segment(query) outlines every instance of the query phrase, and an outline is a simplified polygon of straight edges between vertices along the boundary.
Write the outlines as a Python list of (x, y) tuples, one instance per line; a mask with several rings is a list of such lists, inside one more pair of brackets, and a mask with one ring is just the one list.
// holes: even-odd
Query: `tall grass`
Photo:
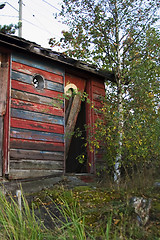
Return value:
[[(80, 213), (78, 205), (76, 201), (73, 201), (72, 205), (68, 204), (67, 200), (64, 198), (62, 198), (60, 199), (61, 203), (59, 206), (57, 203), (56, 208), (59, 212), (58, 216), (53, 213), (50, 213), (48, 209), (46, 208), (47, 213), (49, 214), (55, 226), (55, 228), (52, 235), (52, 239), (63, 240), (84, 240), (88, 239), (87, 236), (86, 232), (85, 221), (84, 217)], [(56, 202), (52, 203), (55, 204), (55, 203)]]
[[(56, 210), (57, 208), (59, 212), (58, 216), (53, 213), (50, 213), (48, 209), (46, 207), (46, 210), (50, 216), (55, 225), (55, 227), (54, 231), (52, 235), (52, 239), (57, 240), (97, 240), (97, 238), (95, 232), (92, 234), (87, 224), (86, 225), (85, 217), (82, 213), (78, 203), (76, 200), (73, 200), (72, 203), (66, 199), (65, 196), (64, 196), (59, 198), (60, 202), (60, 205), (56, 205)], [(116, 235), (116, 233), (112, 235), (112, 239), (110, 234), (112, 221), (112, 215), (110, 215), (108, 219), (108, 221), (106, 225), (106, 231), (102, 230), (100, 225), (99, 227), (101, 230), (101, 237), (99, 238), (98, 239), (109, 240), (117, 240)]]
[(44, 227), (41, 222), (37, 219), (35, 215), (33, 206), (30, 208), (27, 201), (26, 200), (22, 194), (22, 210), (19, 209), (19, 206), (16, 199), (14, 199), (11, 195), (7, 198), (0, 190), (0, 230), (1, 228), (0, 235), (0, 239), (5, 240), (40, 240), (44, 239), (44, 234), (43, 229)]
[[(85, 201), (81, 206), (79, 199), (75, 199), (71, 191), (70, 193), (63, 191), (63, 193), (59, 193), (58, 197), (53, 200), (50, 198), (55, 206), (55, 213), (53, 208), (53, 212), (50, 212), (44, 203), (39, 199), (49, 216), (52, 223), (52, 229), (46, 228), (40, 219), (36, 216), (33, 203), (30, 207), (23, 194), (22, 197), (22, 210), (20, 210), (17, 200), (13, 197), (11, 195), (6, 197), (0, 190), (0, 239), (3, 240), (98, 240), (111, 240), (126, 239), (130, 240), (137, 239), (156, 239), (154, 238), (144, 238), (146, 235), (145, 229), (140, 228), (134, 223), (131, 209), (128, 205), (118, 204), (117, 206), (116, 194), (115, 197), (115, 205), (110, 205), (111, 209), (105, 205), (105, 209), (101, 209), (95, 206), (95, 209), (88, 209), (88, 202), (84, 205)], [(94, 215), (96, 209), (98, 215)], [(89, 191), (89, 197), (92, 197)], [(93, 216), (93, 222), (91, 221)]]
[[(19, 209), (18, 203), (16, 199), (10, 195), (6, 197), (0, 190), (0, 239), (3, 240), (64, 240), (95, 240), (94, 236), (91, 236), (87, 230), (87, 227), (85, 223), (85, 217), (82, 215), (77, 202), (73, 201), (70, 205), (65, 198), (61, 198), (61, 204), (56, 206), (56, 208), (59, 212), (59, 216), (54, 215), (54, 213), (50, 213), (46, 207), (46, 210), (54, 223), (55, 227), (54, 229), (47, 229), (40, 220), (40, 219), (35, 216), (34, 205), (30, 206), (22, 193), (22, 210)], [(109, 240), (109, 231), (111, 222), (107, 223), (107, 228), (103, 239)]]

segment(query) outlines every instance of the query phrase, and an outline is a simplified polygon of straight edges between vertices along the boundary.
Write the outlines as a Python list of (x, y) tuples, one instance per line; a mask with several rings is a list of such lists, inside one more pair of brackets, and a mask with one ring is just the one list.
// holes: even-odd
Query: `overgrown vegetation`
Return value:
[(1, 33), (14, 34), (18, 28), (19, 29), (21, 26), (21, 25), (19, 22), (18, 24), (14, 24), (4, 25), (0, 25), (0, 31)]
[[(53, 189), (43, 191), (38, 195), (36, 195), (34, 202), (37, 207), (41, 206), (43, 202), (47, 203), (43, 207), (44, 211), (51, 213), (51, 218), (55, 225), (55, 230), (57, 239), (100, 239), (104, 240), (109, 239), (153, 239), (158, 240), (160, 237), (160, 209), (158, 210), (160, 202), (159, 188), (154, 187), (154, 181), (152, 177), (144, 176), (139, 183), (140, 175), (135, 181), (125, 182), (118, 187), (113, 183), (105, 180), (103, 183), (93, 184), (89, 186), (81, 186), (70, 189), (66, 188), (65, 185), (59, 185)], [(150, 219), (146, 226), (140, 227), (137, 222), (137, 217), (130, 203), (130, 198), (134, 196), (144, 197), (142, 198), (147, 199), (152, 198), (152, 207), (150, 213)], [(50, 205), (54, 204), (57, 211), (54, 212), (52, 207), (50, 212)]]
[[(94, 136), (90, 137), (89, 147), (97, 149), (100, 149), (100, 140), (102, 140), (105, 163), (104, 169), (113, 173), (115, 181), (119, 181), (121, 173), (130, 174), (132, 175), (137, 169), (141, 171), (158, 163), (160, 150), (159, 131), (160, 126), (159, 105), (160, 94), (159, 79), (159, 45), (160, 41), (158, 28), (156, 24), (158, 19), (159, 4), (157, 0), (134, 0), (130, 1), (124, 0), (102, 0), (98, 1), (94, 0), (63, 0), (62, 9), (59, 15), (63, 22), (69, 26), (69, 30), (64, 32), (62, 38), (58, 44), (63, 48), (65, 54), (78, 59), (89, 62), (102, 69), (112, 71), (115, 77), (114, 83), (106, 82), (106, 97), (102, 108), (95, 111), (102, 116), (95, 126)], [(56, 44), (55, 39), (51, 39), (50, 43), (53, 48)]]
[[(90, 185), (82, 186), (78, 186), (70, 189), (66, 178), (62, 183), (57, 185), (53, 188), (44, 190), (31, 196), (27, 195), (28, 199), (32, 199), (29, 204), (24, 196), (22, 196), (22, 212), (19, 208), (16, 197), (9, 195), (5, 196), (1, 191), (0, 196), (0, 237), (4, 240), (26, 240), (30, 239), (35, 240), (39, 239), (47, 240), (51, 239), (68, 240), (95, 240), (124, 239), (135, 240), (139, 239), (144, 240), (160, 240), (160, 196), (159, 187), (154, 186), (155, 178), (144, 175), (140, 183), (135, 177), (135, 181), (125, 182), (118, 186), (109, 180), (100, 183), (96, 181)], [(130, 199), (135, 196), (142, 197), (145, 199), (152, 199), (152, 207), (151, 207), (149, 220), (145, 226), (138, 226), (137, 217), (130, 203)], [(46, 223), (46, 219), (48, 219), (48, 223)]]
[(21, 211), (17, 202), (15, 198), (10, 195), (6, 197), (1, 191), (0, 193), (0, 238), (4, 240), (20, 240), (35, 239), (39, 240), (44, 239), (45, 234), (44, 229), (45, 229), (43, 225), (37, 217), (35, 216), (34, 211), (33, 205), (29, 207), (28, 203), (24, 197), (23, 195), (22, 197), (23, 207), (22, 211)]

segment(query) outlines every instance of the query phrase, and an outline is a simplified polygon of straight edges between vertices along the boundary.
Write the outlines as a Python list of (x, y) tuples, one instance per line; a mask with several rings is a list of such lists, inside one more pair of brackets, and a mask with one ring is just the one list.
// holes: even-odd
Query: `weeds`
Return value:
[[(45, 190), (38, 194), (30, 206), (24, 196), (22, 194), (22, 210), (20, 210), (16, 199), (10, 195), (6, 197), (1, 191), (0, 194), (0, 239), (5, 240), (118, 240), (122, 239), (133, 240), (137, 239), (144, 240), (160, 240), (160, 196), (158, 188), (146, 188), (142, 189), (138, 192), (137, 187), (134, 191), (122, 187), (118, 189), (113, 187), (113, 184), (111, 189), (99, 186), (97, 187), (76, 187), (71, 190), (65, 189), (65, 187), (61, 187), (53, 189)], [(136, 217), (129, 203), (129, 199), (135, 192), (145, 198), (152, 198), (152, 202), (153, 202), (150, 215), (150, 220), (147, 226), (143, 227), (139, 227), (136, 222)], [(51, 228), (45, 226), (45, 222), (43, 223), (43, 217), (46, 218), (46, 213), (52, 226)], [(42, 217), (42, 218), (37, 218), (37, 206)]]
[(31, 239), (29, 240), (35, 239), (39, 240), (44, 239), (44, 235), (42, 229), (43, 227), (41, 222), (35, 217), (33, 206), (30, 208), (26, 200), (22, 194), (22, 200), (23, 208), (21, 211), (17, 202), (11, 195), (7, 197), (1, 192), (0, 193), (0, 217), (1, 239), (18, 240), (22, 240)]

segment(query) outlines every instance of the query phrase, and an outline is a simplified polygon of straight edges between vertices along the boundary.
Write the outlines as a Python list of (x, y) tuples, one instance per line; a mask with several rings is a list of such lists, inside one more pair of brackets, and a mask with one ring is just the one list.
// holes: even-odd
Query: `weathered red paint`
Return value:
[(97, 94), (101, 96), (105, 96), (104, 86), (103, 88), (102, 88), (95, 86), (93, 86), (93, 93)]
[(14, 80), (12, 80), (12, 89), (16, 89), (22, 91), (28, 92), (33, 94), (47, 97), (54, 98), (61, 98), (59, 97), (63, 95), (59, 92), (54, 91), (46, 89), (40, 90), (37, 89), (33, 86), (29, 84), (24, 83)]
[[(56, 59), (50, 61), (49, 59), (29, 52), (29, 50), (23, 51), (17, 49), (12, 51), (12, 71), (10, 75), (12, 80), (10, 86), (10, 77), (8, 77), (7, 108), (7, 112), (4, 121), (5, 126), (4, 137), (4, 175), (9, 173), (11, 178), (22, 178), (38, 176), (46, 176), (54, 173), (58, 173), (62, 174), (65, 164), (64, 157), (66, 153), (64, 143), (64, 132), (70, 126), (75, 127), (82, 99), (74, 98), (75, 103), (70, 112), (70, 116), (71, 124), (64, 126), (64, 107), (62, 102), (58, 105), (58, 98), (63, 94), (64, 78), (65, 80), (65, 85), (70, 84), (76, 85), (77, 89), (82, 92), (86, 91), (91, 102), (90, 104), (86, 103), (86, 108), (83, 103), (81, 110), (85, 109), (86, 113), (81, 115), (83, 122), (86, 115), (86, 123), (90, 128), (87, 132), (87, 138), (90, 130), (92, 135), (95, 132), (93, 127), (97, 118), (101, 118), (101, 114), (94, 112), (93, 105), (100, 109), (101, 103), (100, 95), (105, 96), (104, 80), (100, 79), (98, 74), (90, 73), (85, 69), (82, 71), (69, 63), (63, 64), (56, 62)], [(95, 173), (95, 159), (101, 162), (102, 155), (100, 152), (96, 154), (88, 149), (88, 172)], [(45, 85), (43, 90), (37, 89), (33, 84), (33, 77), (36, 73), (43, 76)], [(8, 171), (8, 162), (10, 159), (10, 173)], [(9, 159), (9, 150), (11, 150)]]
[[(92, 105), (95, 107), (99, 108), (102, 106), (101, 97), (101, 96), (104, 97), (105, 96), (105, 92), (104, 81), (102, 81), (98, 79), (91, 78), (88, 82), (87, 80), (87, 90), (88, 96), (91, 102), (90, 104), (86, 104), (86, 124), (91, 128), (87, 130), (87, 137), (88, 137), (90, 133), (91, 135), (94, 134), (94, 124), (97, 119), (101, 117), (101, 114), (97, 114), (92, 107)], [(94, 151), (91, 152), (88, 146), (88, 152), (87, 150), (88, 158), (88, 172), (93, 173), (97, 172), (96, 171), (96, 167), (95, 164), (96, 156)]]
[(65, 86), (66, 86), (71, 83), (75, 84), (78, 90), (84, 92), (85, 87), (86, 83), (86, 79), (82, 78), (79, 77), (74, 75), (68, 74), (66, 74), (65, 79)]
[(94, 80), (92, 77), (92, 85), (96, 87), (104, 89), (104, 80), (100, 80), (99, 78), (97, 79), (95, 78)]
[(8, 56), (8, 79), (7, 96), (6, 113), (4, 117), (4, 131), (3, 148), (3, 175), (4, 175), (8, 174), (8, 170), (9, 154), (10, 137), (10, 57)]
[(31, 111), (36, 112), (44, 113), (53, 115), (62, 116), (64, 115), (64, 110), (61, 108), (57, 108), (40, 104), (27, 101), (23, 101), (18, 99), (12, 99), (11, 102), (11, 106), (12, 108), (23, 109)]
[(43, 141), (28, 140), (24, 139), (11, 138), (10, 143), (10, 147), (15, 149), (20, 149), (24, 148), (22, 149), (38, 150), (53, 151), (53, 152), (56, 151), (64, 152), (64, 143), (52, 142), (45, 142), (45, 145)]
[(53, 62), (51, 65), (51, 62), (46, 60), (45, 58), (45, 61), (41, 61), (43, 60), (39, 58), (35, 58), (25, 54), (18, 52), (14, 52), (13, 57), (12, 55), (12, 60), (16, 62), (21, 63), (25, 65), (33, 67), (33, 68), (43, 70), (47, 72), (56, 74), (58, 77), (58, 75), (63, 76), (63, 68), (59, 66), (60, 65), (55, 63), (53, 66)]
[[(52, 67), (50, 63), (47, 67), (46, 63), (42, 64), (39, 60), (33, 59), (32, 63), (29, 58), (20, 54), (12, 58), (17, 60), (12, 62), (11, 87), (11, 116), (10, 145), (11, 149), (10, 160), (10, 178), (21, 178), (23, 173), (24, 178), (29, 177), (33, 177), (32, 174), (37, 168), (37, 172), (36, 176), (42, 176), (47, 174), (48, 169), (52, 170), (48, 174), (55, 173), (57, 172), (57, 161), (61, 161), (64, 162), (64, 123), (63, 119), (64, 115), (64, 111), (63, 104), (58, 102), (61, 94), (62, 96), (63, 88), (63, 72), (59, 72), (58, 68)], [(39, 90), (35, 88), (32, 77), (36, 74), (40, 74), (46, 79), (44, 89)], [(29, 164), (28, 160), (31, 160), (33, 164)], [(45, 172), (38, 171), (43, 168)], [(62, 163), (61, 168), (60, 173), (63, 169)], [(42, 164), (42, 160), (47, 162)], [(27, 172), (30, 168), (31, 173)], [(22, 160), (25, 159), (25, 162)], [(50, 165), (51, 160), (52, 164)]]
[(27, 66), (27, 65), (16, 62), (13, 61), (12, 64), (12, 69), (26, 74), (33, 75), (38, 74), (42, 75), (45, 79), (55, 82), (63, 84), (63, 77), (59, 75), (39, 69), (31, 67), (32, 66)]
[(28, 120), (21, 119), (15, 118), (11, 118), (11, 127), (18, 128), (34, 130), (48, 132), (50, 132), (62, 134), (64, 133), (64, 126), (60, 125), (44, 123)]
[[(86, 91), (91, 102), (90, 103), (86, 103), (86, 113), (87, 111), (86, 118), (86, 123), (88, 127), (89, 125), (89, 128), (87, 130), (87, 139), (89, 136), (89, 134), (93, 135), (93, 127), (92, 129), (94, 121), (93, 108), (91, 107), (93, 102), (93, 93), (92, 89), (93, 83), (91, 79), (90, 78), (87, 82)], [(87, 147), (88, 163), (88, 171), (89, 173), (93, 173), (95, 172), (94, 165), (94, 152), (92, 151), (90, 151), (90, 146)]]
[(55, 106), (59, 108), (62, 108), (63, 107), (63, 103), (59, 103), (61, 102), (55, 98), (54, 99), (43, 96), (38, 95), (25, 92), (17, 90), (12, 89), (11, 93), (11, 97), (15, 99), (19, 99), (31, 102), (43, 104), (49, 106)]

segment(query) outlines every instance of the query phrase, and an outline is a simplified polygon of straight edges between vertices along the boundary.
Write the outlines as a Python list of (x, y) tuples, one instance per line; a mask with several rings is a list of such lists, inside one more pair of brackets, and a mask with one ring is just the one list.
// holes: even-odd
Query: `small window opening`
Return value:
[(40, 75), (36, 74), (38, 75), (36, 75), (33, 77), (33, 81), (34, 87), (40, 90), (43, 90), (44, 88), (44, 78)]

